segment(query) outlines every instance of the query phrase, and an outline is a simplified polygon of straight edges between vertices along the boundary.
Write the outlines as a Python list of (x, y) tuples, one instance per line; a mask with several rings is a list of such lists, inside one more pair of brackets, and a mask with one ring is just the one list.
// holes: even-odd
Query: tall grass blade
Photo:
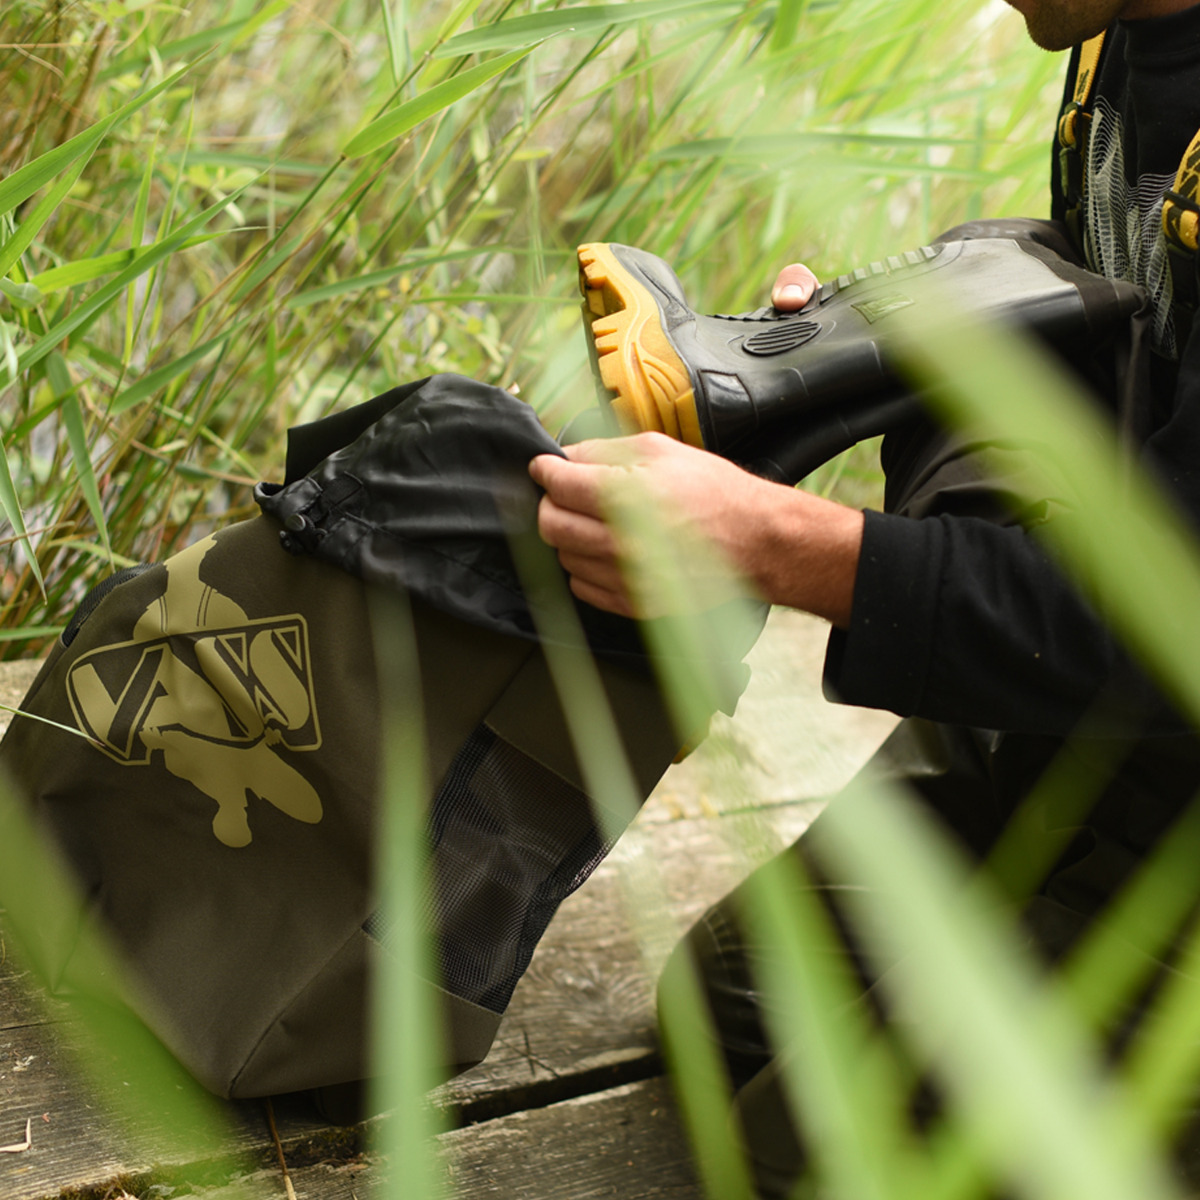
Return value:
[[(836, 130), (806, 129), (783, 135), (751, 135), (733, 138), (713, 138), (672, 145), (654, 153), (651, 160), (665, 162), (712, 158), (777, 166), (810, 158), (813, 146), (848, 146), (925, 151), (932, 147), (969, 147), (978, 143), (952, 136)], [(934, 170), (935, 164), (918, 164), (925, 170)], [(890, 164), (876, 163), (877, 169)], [(899, 169), (899, 163), (889, 165)]]
[[(261, 261), (249, 269), (236, 288), (232, 296), (233, 302), (241, 302), (267, 279), (282, 268), (300, 249), (304, 241), (303, 234), (298, 234), (286, 241), (272, 252), (263, 254)], [(332, 173), (328, 171), (313, 188), (313, 194)], [(271, 243), (277, 241), (283, 230), (281, 229)]]
[(769, 46), (771, 53), (777, 54), (788, 50), (795, 42), (807, 0), (778, 0), (778, 3)]
[[(432, 46), (436, 48), (453, 35), (465, 22), (471, 18), (479, 7), (482, 0), (459, 0), (458, 4), (454, 6), (437, 29), (432, 39)], [(422, 53), (428, 53), (427, 49)]]
[(135, 384), (118, 394), (111, 402), (108, 411), (110, 417), (115, 418), (158, 393), (175, 379), (188, 371), (195, 365), (222, 347), (255, 318), (248, 316), (219, 335), (144, 376)]
[(41, 594), (45, 597), (45, 585), (35, 549), (27, 529), (8, 458), (9, 448), (7, 444), (0, 443), (0, 492), (0, 508), (16, 533), (19, 540), (25, 543), (26, 557)]
[(95, 146), (80, 156), (76, 161), (38, 203), (17, 228), (13, 235), (0, 247), (0, 277), (5, 276), (38, 235), (75, 184), (90, 160)]
[(15, 283), (10, 279), (0, 278), (0, 294), (7, 298), (15, 308), (26, 310), (36, 306), (42, 300), (42, 293), (33, 283)]
[(1180, 1125), (1195, 1121), (1197, 1084), (1200, 1067), (1197, 1045), (1200, 1035), (1198, 971), (1200, 967), (1200, 935), (1193, 927), (1184, 942), (1177, 964), (1144, 1024), (1142, 1034), (1131, 1051), (1127, 1064), (1127, 1078), (1143, 1127), (1152, 1131), (1174, 1133)]
[[(407, 10), (407, 0), (379, 0), (380, 7), (388, 48), (393, 85), (400, 86), (410, 66), (407, 30), (408, 25)], [(393, 12), (393, 2), (399, 11)]]
[[(1200, 724), (1200, 646), (1191, 615), (1200, 599), (1200, 556), (1186, 526), (1128, 452), (1122, 452), (1111, 424), (1078, 395), (1060, 367), (1014, 339), (959, 327), (954, 338), (940, 339), (938, 349), (917, 337), (909, 348), (920, 377), (948, 384), (937, 392), (937, 404), (987, 437), (1024, 445), (1041, 493), (1055, 498), (1062, 512), (1035, 529), (1065, 562), (1103, 615), (1192, 721)], [(1085, 946), (1067, 976), (1077, 995), (1086, 986), (1099, 989), (1088, 995), (1084, 1007), (1092, 1016), (1110, 1016), (1118, 1003), (1137, 986), (1138, 965), (1114, 961), (1113, 943), (1123, 924), (1136, 923), (1142, 945), (1148, 935), (1164, 946), (1194, 887), (1186, 871), (1171, 888), (1170, 855), (1159, 866), (1166, 876), (1146, 875), (1116, 909), (1114, 932), (1101, 928)], [(1131, 1061), (1130, 1078), (1140, 1097), (1145, 1126), (1165, 1119), (1193, 1081), (1197, 1070), (1194, 1007), (1198, 1000), (1193, 981), (1182, 975), (1164, 989), (1161, 1005)], [(1194, 853), (1183, 851), (1176, 865), (1194, 860)]]
[(823, 816), (833, 852), (847, 876), (874, 880), (873, 889), (850, 889), (847, 901), (860, 910), (862, 923), (904, 961), (884, 976), (888, 992), (907, 1012), (906, 1029), (955, 1100), (970, 1133), (996, 1174), (1033, 1200), (1127, 1200), (1131, 1196), (1152, 1200), (1179, 1197), (1153, 1147), (1116, 1087), (1103, 1076), (1098, 1049), (1088, 1042), (1064, 997), (1036, 976), (1013, 931), (999, 918), (994, 900), (990, 906), (965, 890), (966, 873), (932, 825), (905, 796), (878, 783), (841, 796)]
[[(135, 202), (130, 242), (133, 248), (139, 248), (143, 244), (151, 186), (154, 177), (157, 143), (157, 138), (150, 148)], [(123, 361), (127, 366), (132, 357), (136, 332), (135, 309), (137, 287), (131, 283), (127, 294)]]
[(1135, 461), (1120, 449), (1114, 429), (1046, 352), (1012, 334), (973, 327), (943, 311), (922, 329), (910, 328), (905, 352), (913, 370), (923, 382), (938, 384), (929, 397), (951, 421), (965, 424), (985, 437), (1025, 446), (1029, 467), (1041, 495), (1057, 498), (1062, 514), (1037, 526), (1035, 532), (1060, 556), (1120, 636), (1167, 689), (1186, 714), (1200, 725), (1200, 633), (1194, 615), (1200, 608), (1200, 554), (1181, 518)]
[[(530, 531), (511, 537), (513, 554), (579, 762), (588, 794), (592, 797), (600, 826), (612, 837), (619, 835), (637, 812), (641, 799), (601, 681), (553, 554)], [(754, 1195), (743, 1152), (728, 1121), (728, 1078), (718, 1057), (697, 980), (689, 973), (678, 976), (661, 995), (660, 1021), (676, 1093), (707, 1195), (713, 1200), (753, 1200)], [(664, 919), (668, 906), (652, 864), (644, 859), (622, 877), (627, 890), (627, 908), (636, 925), (634, 931), (643, 950), (657, 940), (646, 924)]]
[(870, 1027), (870, 1008), (859, 1001), (860, 986), (851, 975), (847, 953), (794, 857), (786, 853), (750, 877), (746, 885), (747, 921), (756, 945), (771, 947), (762, 957), (756, 982), (763, 992), (768, 1024), (778, 1056), (778, 1073), (804, 1134), (804, 1141), (816, 1172), (836, 1196), (866, 1200), (930, 1196), (930, 1182), (915, 1153), (907, 1125), (907, 1106), (913, 1083), (895, 1061), (888, 1042)]
[(241, 188), (225, 197), (190, 220), (169, 237), (140, 254), (113, 280), (55, 324), (39, 339), (19, 356), (19, 369), (23, 371), (38, 363), (66, 339), (84, 329), (104, 313), (126, 285), (182, 248), (191, 235), (207, 224), (233, 203), (245, 189)]
[(754, 1200), (756, 1193), (751, 1182), (745, 1152), (732, 1127), (730, 1116), (730, 1085), (728, 1075), (717, 1054), (700, 984), (694, 971), (678, 972), (661, 983), (658, 992), (659, 1026), (673, 1087), (689, 1136), (700, 1179), (709, 1200)]
[[(1077, 1010), (1095, 1029), (1116, 1028), (1142, 992), (1150, 977), (1173, 952), (1200, 890), (1194, 867), (1200, 842), (1200, 811), (1194, 804), (1141, 865), (1081, 944), (1073, 949), (1063, 971), (1064, 982)], [(1193, 1070), (1196, 1064), (1195, 1041), (1174, 1043), (1176, 1065)], [(1135, 1050), (1130, 1073), (1134, 1086), (1138, 1086), (1138, 1054)], [(1149, 1115), (1156, 1109), (1148, 1096), (1143, 1110)]]
[(592, 36), (611, 27), (620, 27), (641, 21), (665, 18), (682, 18), (697, 12), (710, 16), (721, 10), (732, 11), (743, 9), (746, 5), (730, 0), (635, 0), (629, 3), (571, 7), (503, 20), (451, 38), (434, 52), (437, 57), (464, 56), (488, 50), (527, 45), (551, 37), (570, 35)]
[[(30, 280), (44, 294), (49, 294), (103, 277), (133, 264), (142, 256), (150, 252), (153, 247), (140, 247), (78, 260), (40, 272)], [(179, 250), (186, 250), (212, 241), (225, 235), (221, 231), (188, 238), (179, 246)]]
[(424, 931), (423, 905), (427, 874), (428, 787), (419, 664), (411, 616), (404, 593), (377, 594), (371, 618), (381, 687), (383, 766), (379, 863), (377, 869), (388, 945), (380, 960), (374, 988), (372, 1021), (377, 1069), (372, 1109), (386, 1112), (381, 1139), (398, 1192), (415, 1200), (433, 1200), (444, 1193), (435, 1158), (435, 1134), (440, 1131), (440, 1112), (426, 1101), (426, 1095), (439, 1081), (438, 1072), (446, 1058), (429, 981), (435, 978), (433, 956)]
[[(39, 714), (26, 712), (19, 708), (8, 704), (0, 703), (0, 709), (11, 714), (23, 720), (31, 720), (54, 728), (73, 737), (82, 738), (86, 743), (93, 744), (90, 736), (79, 729), (59, 722), (54, 721)], [(7, 633), (15, 633), (20, 631), (0, 631), (0, 639)]]
[(472, 260), (491, 253), (515, 253), (515, 247), (482, 244), (478, 246), (439, 254), (413, 254), (388, 267), (360, 275), (346, 277), (335, 282), (304, 290), (289, 297), (287, 302), (288, 308), (302, 308), (347, 294), (358, 292), (387, 283), (408, 272), (442, 263)]
[(66, 361), (57, 353), (52, 353), (47, 360), (47, 378), (55, 395), (61, 399), (60, 412), (66, 430), (76, 477), (107, 557), (112, 566), (112, 553), (107, 521), (91, 458), (91, 450), (87, 435), (82, 407), (76, 386), (72, 383)]
[[(869, 1200), (928, 1195), (905, 1125), (910, 1082), (868, 1024), (845, 954), (795, 862), (785, 855), (752, 875), (745, 887), (748, 944), (767, 947), (756, 982), (780, 1062), (779, 1077), (795, 1111), (803, 1114), (813, 1166), (835, 1195)], [(612, 513), (624, 540), (639, 545), (646, 568), (633, 579), (633, 592), (653, 611), (683, 612), (723, 600), (719, 607), (687, 617), (643, 623), (644, 636), (655, 652), (655, 664), (682, 728), (695, 732), (721, 699), (739, 695), (742, 682), (731, 675), (731, 663), (753, 642), (764, 614), (745, 595), (730, 602), (725, 596), (728, 585), (704, 599), (704, 582), (721, 578), (727, 571), (707, 544), (689, 545), (667, 534), (647, 497), (628, 495)]]
[[(281, 177), (309, 178), (322, 175), (328, 171), (328, 164), (299, 158), (280, 158), (268, 155), (218, 149), (200, 150), (191, 149), (186, 151), (172, 151), (164, 154), (161, 159), (179, 167), (187, 164), (204, 167), (227, 168), (233, 171), (245, 168), (262, 175), (272, 172)], [(282, 202), (290, 202), (293, 198), (285, 194)]]
[(536, 48), (536, 44), (480, 64), (430, 88), (413, 99), (385, 113), (373, 121), (347, 143), (343, 151), (345, 157), (351, 159), (367, 155), (408, 132), (431, 116), (449, 107), (513, 66)]
[(229, 44), (231, 49), (241, 45), (250, 40), (261, 27), (292, 6), (295, 0), (272, 0), (264, 4), (244, 20), (231, 38)]
[[(133, 51), (112, 60), (97, 74), (98, 81), (102, 83), (121, 76), (144, 70), (148, 66), (196, 56), (196, 62), (220, 48), (233, 45), (247, 25), (253, 23), (256, 30), (262, 23), (261, 14), (253, 14), (206, 27), (194, 33), (164, 42), (149, 53)], [(269, 7), (275, 10), (278, 0)]]
[(62, 632), (64, 626), (54, 625), (30, 625), (19, 628), (0, 629), (0, 642), (13, 642), (30, 641), (56, 637)]

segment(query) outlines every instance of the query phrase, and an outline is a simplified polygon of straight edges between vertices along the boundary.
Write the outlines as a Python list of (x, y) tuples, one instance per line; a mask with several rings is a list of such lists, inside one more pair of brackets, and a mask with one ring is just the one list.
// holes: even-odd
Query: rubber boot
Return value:
[(982, 320), (1000, 319), (1031, 328), (1060, 347), (1103, 336), (1144, 304), (1144, 293), (1136, 286), (1096, 276), (1037, 242), (1004, 236), (945, 241), (872, 263), (822, 285), (803, 309), (791, 313), (768, 307), (743, 315), (700, 315), (692, 309), (679, 279), (665, 261), (643, 250), (614, 243), (590, 243), (578, 248), (581, 287), (596, 371), (624, 430), (655, 430), (792, 482), (859, 440), (889, 431), (920, 412), (920, 400), (896, 372), (894, 350), (903, 320), (920, 319), (919, 308), (937, 300), (936, 312), (965, 313)]

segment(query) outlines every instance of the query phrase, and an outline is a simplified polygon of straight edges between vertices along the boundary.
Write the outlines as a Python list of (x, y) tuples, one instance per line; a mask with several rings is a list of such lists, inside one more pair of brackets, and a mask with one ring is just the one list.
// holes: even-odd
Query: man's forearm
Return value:
[(684, 540), (698, 534), (767, 601), (812, 612), (845, 629), (849, 624), (863, 528), (862, 513), (750, 474), (730, 462), (653, 433), (631, 438), (580, 444), (567, 449), (569, 461), (546, 455), (533, 461), (530, 473), (546, 491), (539, 515), (539, 528), (572, 578), (572, 589), (587, 602), (627, 615), (661, 615), (640, 611), (624, 581), (638, 573), (637, 546), (621, 545), (609, 526), (609, 516), (624, 496), (635, 496)]
[(863, 513), (795, 489), (779, 487), (758, 495), (759, 515), (748, 529), (740, 566), (760, 594), (771, 603), (797, 608), (825, 618), (842, 629), (849, 628), (864, 522)]

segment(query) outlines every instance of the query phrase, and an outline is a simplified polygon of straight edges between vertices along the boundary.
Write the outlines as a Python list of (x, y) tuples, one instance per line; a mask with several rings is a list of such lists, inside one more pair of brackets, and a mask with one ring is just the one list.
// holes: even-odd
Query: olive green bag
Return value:
[[(88, 597), (48, 658), (22, 708), (86, 734), (91, 742), (37, 721), (15, 718), (0, 748), (0, 765), (79, 881), (83, 924), (94, 921), (112, 938), (128, 969), (139, 1014), (200, 1083), (222, 1096), (250, 1097), (340, 1084), (367, 1078), (370, 980), (388, 947), (372, 872), (380, 802), (380, 690), (372, 635), (373, 591), (405, 591), (420, 665), (417, 687), (423, 706), (430, 796), (427, 922), (441, 968), (434, 987), (444, 1012), (449, 1070), (482, 1060), (514, 988), (555, 908), (604, 857), (611, 840), (599, 829), (501, 528), (530, 531), (537, 497), (524, 469), (530, 454), (557, 448), (519, 401), (471, 381), (435, 376), (294, 437), (287, 483), (258, 489), (264, 514), (216, 532), (159, 565), (122, 572)], [(680, 748), (633, 624), (580, 610), (642, 794), (647, 794)], [(53, 988), (70, 990), (77, 934), (45, 931), (30, 951)], [(496, 426), (520, 431), (510, 446), (487, 441)], [(725, 664), (732, 699), (744, 679)], [(470, 477), (478, 504), (463, 500)]]

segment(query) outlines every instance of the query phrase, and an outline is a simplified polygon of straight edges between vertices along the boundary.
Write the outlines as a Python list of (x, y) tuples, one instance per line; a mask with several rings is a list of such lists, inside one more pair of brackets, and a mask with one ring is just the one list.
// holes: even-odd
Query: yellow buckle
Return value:
[(1058, 138), (1060, 146), (1069, 149), (1074, 149), (1077, 143), (1076, 138), (1078, 107), (1072, 107), (1061, 116), (1058, 126)]
[(1162, 217), (1163, 232), (1166, 238), (1194, 252), (1200, 249), (1200, 213), (1181, 207), (1168, 198), (1163, 204)]

